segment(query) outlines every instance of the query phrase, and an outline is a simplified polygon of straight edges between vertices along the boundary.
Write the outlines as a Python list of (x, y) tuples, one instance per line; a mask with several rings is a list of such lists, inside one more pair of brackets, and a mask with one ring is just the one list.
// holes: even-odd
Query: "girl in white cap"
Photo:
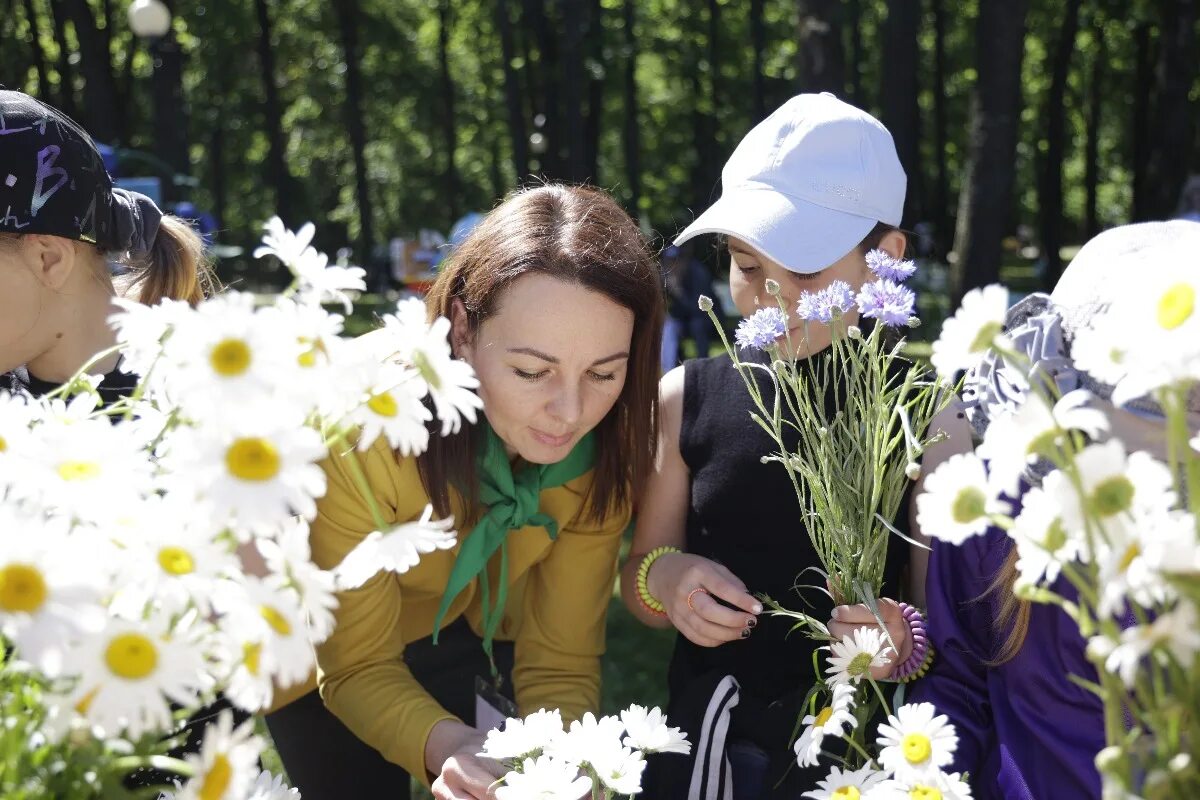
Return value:
[[(648, 796), (710, 799), (798, 797), (828, 771), (798, 768), (790, 744), (804, 696), (813, 683), (813, 641), (801, 635), (788, 636), (792, 621), (764, 615), (753, 593), (763, 593), (789, 604), (810, 603), (807, 613), (827, 618), (828, 600), (808, 591), (802, 601), (794, 592), (804, 570), (821, 564), (806, 534), (786, 470), (759, 460), (776, 446), (751, 420), (752, 401), (728, 356), (693, 360), (665, 375), (660, 384), (661, 420), (658, 467), (642, 493), (631, 557), (623, 571), (622, 590), (627, 607), (646, 624), (679, 630), (669, 674), (670, 719), (686, 729), (694, 746), (692, 760), (675, 759), (654, 765), (647, 777)], [(794, 309), (802, 292), (816, 292), (839, 280), (856, 289), (871, 277), (865, 255), (874, 248), (901, 259), (907, 240), (899, 229), (907, 181), (888, 130), (874, 118), (826, 93), (795, 96), (746, 135), (722, 170), (723, 196), (680, 235), (678, 243), (709, 232), (726, 236), (731, 259), (730, 286), (734, 302), (742, 316), (777, 302), (765, 289), (768, 278), (779, 283), (783, 308)], [(832, 344), (828, 326), (788, 321), (799, 359), (818, 355)], [(882, 602), (883, 617), (906, 660), (911, 641), (896, 602)], [(896, 596), (909, 549), (898, 541), (891, 549), (884, 592)], [(742, 358), (765, 363), (765, 353), (745, 351)], [(923, 569), (914, 569), (915, 585), (923, 583)], [(857, 324), (857, 311), (850, 311), (848, 324)]]

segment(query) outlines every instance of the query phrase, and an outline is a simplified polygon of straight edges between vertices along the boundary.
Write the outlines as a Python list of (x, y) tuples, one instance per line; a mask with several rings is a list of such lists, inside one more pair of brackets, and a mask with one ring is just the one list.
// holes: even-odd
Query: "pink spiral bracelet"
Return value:
[(906, 603), (900, 602), (899, 606), (902, 616), (909, 625), (913, 644), (909, 658), (897, 667), (893, 675), (893, 679), (900, 682), (907, 682), (915, 679), (926, 673), (933, 654), (933, 649), (929, 642), (924, 617), (917, 608)]

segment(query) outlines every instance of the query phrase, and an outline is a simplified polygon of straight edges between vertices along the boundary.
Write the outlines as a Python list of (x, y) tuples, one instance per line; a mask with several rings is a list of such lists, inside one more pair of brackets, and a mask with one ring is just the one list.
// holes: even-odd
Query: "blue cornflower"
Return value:
[(866, 254), (866, 262), (871, 271), (879, 278), (898, 282), (902, 282), (913, 275), (916, 269), (915, 263), (911, 260), (903, 260), (895, 259), (883, 250), (875, 249)]
[(887, 325), (896, 327), (906, 325), (913, 314), (915, 295), (913, 291), (898, 283), (887, 279), (880, 280), (864, 285), (857, 297), (857, 302), (862, 316), (874, 318)]
[(784, 336), (787, 331), (787, 319), (783, 311), (776, 307), (759, 309), (752, 317), (740, 321), (735, 336), (737, 345), (741, 348), (749, 347), (762, 350), (774, 344), (778, 338)]
[(817, 319), (821, 322), (828, 324), (833, 320), (835, 308), (840, 314), (844, 314), (854, 307), (855, 299), (854, 291), (847, 282), (838, 280), (833, 282), (816, 295), (816, 307)]
[(807, 291), (803, 291), (797, 303), (796, 313), (799, 318), (806, 321), (814, 321), (818, 319), (819, 314), (820, 298), (819, 293), (814, 293)]

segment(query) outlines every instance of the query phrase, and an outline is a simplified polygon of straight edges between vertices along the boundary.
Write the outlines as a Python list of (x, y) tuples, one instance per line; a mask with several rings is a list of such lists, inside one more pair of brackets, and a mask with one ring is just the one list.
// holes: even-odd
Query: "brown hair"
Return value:
[(992, 661), (987, 662), (989, 666), (998, 666), (1009, 661), (1019, 653), (1028, 634), (1031, 612), (1031, 602), (1017, 597), (1014, 591), (1017, 569), (1018, 553), (1014, 547), (1007, 557), (999, 572), (985, 593), (978, 600), (983, 601), (988, 595), (995, 594), (999, 600), (999, 607), (995, 623), (997, 631), (1010, 628), (1003, 644)]
[[(908, 234), (896, 226), (882, 222), (877, 222), (870, 232), (864, 238), (858, 245), (857, 249), (864, 255), (870, 251), (878, 247), (884, 236), (894, 231), (902, 233), (905, 237), (905, 253), (907, 253), (908, 241)], [(900, 255), (903, 257), (904, 253)]]
[[(447, 260), (426, 299), (429, 317), (450, 316), (455, 300), (463, 302), (471, 335), (496, 309), (507, 286), (526, 273), (541, 273), (594, 290), (633, 312), (634, 323), (626, 381), (614, 406), (595, 429), (597, 452), (594, 477), (585, 511), (593, 520), (632, 502), (633, 488), (642, 485), (653, 468), (657, 442), (660, 341), (664, 317), (664, 302), (660, 270), (636, 224), (607, 193), (587, 187), (545, 185), (515, 192), (489, 214)], [(449, 491), (454, 486), (473, 509), (478, 487), (474, 469), (480, 426), (472, 426), (453, 436), (432, 438), (428, 450), (417, 460), (423, 483), (438, 514), (451, 514)]]

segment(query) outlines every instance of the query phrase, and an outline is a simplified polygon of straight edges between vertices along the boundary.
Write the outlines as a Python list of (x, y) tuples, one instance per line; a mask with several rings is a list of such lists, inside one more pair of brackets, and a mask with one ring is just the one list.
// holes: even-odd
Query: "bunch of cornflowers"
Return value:
[[(91, 796), (116, 791), (126, 774), (148, 764), (181, 776), (180, 798), (295, 797), (270, 776), (258, 776), (259, 740), (247, 731), (216, 725), (199, 758), (177, 761), (161, 756), (180, 721), (221, 692), (244, 711), (258, 712), (270, 707), (276, 690), (300, 684), (313, 673), (313, 648), (332, 632), (337, 591), (357, 587), (380, 570), (406, 572), (426, 553), (455, 546), (453, 519), (433, 520), (431, 508), (419, 521), (392, 527), (372, 505), (377, 529), (339, 565), (327, 570), (312, 562), (308, 529), (327, 486), (321, 460), (345, 458), (365, 498), (372, 498), (356, 455), (377, 443), (407, 456), (424, 452), (432, 435), (446, 435), (475, 420), (481, 404), (472, 368), (451, 356), (446, 319), (428, 321), (421, 301), (405, 301), (365, 341), (342, 338), (342, 318), (321, 303), (350, 304), (349, 293), (365, 289), (360, 268), (332, 267), (311, 245), (311, 224), (294, 233), (272, 218), (257, 256), (275, 256), (294, 278), (289, 289), (266, 303), (247, 293), (225, 292), (194, 307), (169, 300), (152, 308), (130, 303), (113, 319), (124, 369), (142, 376), (131, 396), (105, 407), (85, 370), (50, 395), (37, 399), (0, 395), (0, 631), (4, 644), (5, 718), (17, 722), (0, 730), (0, 751), (11, 755), (0, 767), (0, 795), (25, 784), (52, 787), (51, 796)], [(262, 575), (246, 575), (241, 556), (266, 565)]]
[[(1097, 755), (1106, 797), (1185, 798), (1200, 796), (1200, 766), (1193, 757), (1200, 742), (1200, 720), (1195, 712), (1200, 688), (1200, 441), (1188, 427), (1188, 399), (1200, 390), (1200, 286), (1192, 268), (1193, 252), (1181, 252), (1157, 274), (1145, 278), (1074, 334), (1071, 356), (1079, 369), (1114, 388), (1111, 407), (1082, 389), (1061, 396), (1052, 384), (1035, 378), (1028, 357), (1016, 350), (1003, 332), (1007, 292), (997, 285), (970, 292), (933, 347), (934, 363), (947, 380), (993, 349), (1010, 372), (1023, 378), (1024, 402), (995, 416), (975, 452), (956, 456), (929, 475), (917, 505), (922, 532), (956, 545), (995, 526), (1006, 531), (1016, 554), (1014, 592), (1023, 600), (1056, 605), (1077, 622), (1097, 677), (1069, 676), (1102, 698), (1107, 746)], [(1145, 395), (1154, 399), (1165, 415), (1166, 464), (1147, 452), (1131, 451), (1113, 432), (1106, 410)], [(1045, 475), (1021, 496), (1019, 513), (1011, 505), (1033, 465)]]

